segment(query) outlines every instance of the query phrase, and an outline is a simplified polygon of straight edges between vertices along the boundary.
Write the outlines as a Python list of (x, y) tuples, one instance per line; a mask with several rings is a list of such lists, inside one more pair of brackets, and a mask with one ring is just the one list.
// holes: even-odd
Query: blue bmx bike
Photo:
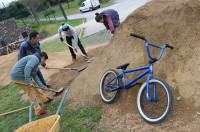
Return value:
[[(100, 95), (104, 103), (112, 103), (116, 100), (119, 95), (120, 89), (128, 89), (138, 84), (138, 80), (145, 78), (146, 81), (142, 84), (138, 92), (137, 97), (137, 108), (142, 118), (149, 123), (159, 123), (165, 119), (172, 109), (173, 103), (173, 97), (172, 90), (168, 84), (164, 81), (154, 77), (153, 70), (153, 64), (161, 59), (166, 48), (173, 49), (172, 45), (166, 44), (165, 44), (161, 46), (150, 43), (145, 37), (132, 33), (129, 35), (142, 40), (143, 40), (149, 60), (149, 64), (141, 67), (135, 68), (130, 70), (126, 70), (129, 65), (129, 63), (119, 66), (115, 69), (120, 69), (122, 73), (119, 73), (115, 70), (110, 69), (105, 72), (102, 77), (100, 83)], [(127, 74), (134, 73), (136, 72), (141, 72), (140, 74), (135, 77), (131, 79), (125, 79), (127, 78)], [(153, 56), (150, 48), (155, 48), (159, 50), (160, 51), (158, 56)]]

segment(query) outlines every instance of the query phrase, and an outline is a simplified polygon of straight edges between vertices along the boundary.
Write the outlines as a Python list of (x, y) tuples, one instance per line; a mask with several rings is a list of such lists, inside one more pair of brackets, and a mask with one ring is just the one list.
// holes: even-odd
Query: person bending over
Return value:
[(111, 31), (111, 32), (113, 35), (116, 29), (120, 24), (120, 21), (118, 12), (112, 9), (108, 9), (106, 10), (105, 10), (100, 13), (95, 13), (96, 16), (95, 17), (96, 22), (101, 23), (103, 23), (105, 26), (107, 30)]

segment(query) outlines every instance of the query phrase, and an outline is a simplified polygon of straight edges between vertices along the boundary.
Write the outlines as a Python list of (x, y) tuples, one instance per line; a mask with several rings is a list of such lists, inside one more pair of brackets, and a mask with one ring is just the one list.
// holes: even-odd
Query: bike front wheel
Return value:
[[(116, 88), (119, 87), (119, 80), (118, 75), (119, 75), (117, 71), (113, 70), (109, 69), (111, 70), (107, 70), (103, 75), (100, 82), (100, 95), (104, 103), (113, 103), (117, 98), (119, 94), (119, 89)], [(112, 89), (115, 88), (117, 89), (113, 91)]]
[(157, 79), (153, 79), (149, 81), (149, 92), (148, 92), (151, 99), (149, 100), (151, 101), (147, 101), (146, 95), (147, 91), (147, 85), (148, 84), (144, 83), (139, 90), (137, 97), (137, 106), (139, 113), (143, 119), (149, 123), (159, 123), (163, 121), (165, 119), (172, 109), (173, 103), (173, 96), (172, 91), (169, 85), (164, 81)]

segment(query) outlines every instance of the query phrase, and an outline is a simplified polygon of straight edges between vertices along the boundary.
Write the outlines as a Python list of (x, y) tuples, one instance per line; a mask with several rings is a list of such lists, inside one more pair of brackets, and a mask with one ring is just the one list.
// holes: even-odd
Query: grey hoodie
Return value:
[(10, 74), (12, 80), (20, 80), (24, 81), (28, 84), (32, 84), (32, 79), (36, 82), (39, 87), (44, 87), (44, 86), (38, 77), (37, 73), (39, 64), (40, 64), (40, 59), (35, 55), (29, 55), (25, 57), (24, 57), (17, 62), (12, 68)]

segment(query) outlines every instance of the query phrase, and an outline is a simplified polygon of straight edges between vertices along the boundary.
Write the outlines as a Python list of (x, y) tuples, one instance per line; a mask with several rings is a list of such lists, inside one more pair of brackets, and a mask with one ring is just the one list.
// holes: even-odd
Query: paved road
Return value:
[[(103, 8), (90, 12), (77, 14), (68, 16), (69, 19), (86, 18), (87, 21), (83, 24), (77, 27), (78, 28), (83, 28), (84, 30), (84, 36), (88, 36), (98, 32), (104, 29), (106, 28), (103, 25), (103, 24), (96, 23), (94, 19), (96, 11), (97, 12), (101, 12), (102, 10), (109, 9), (114, 9), (118, 11), (119, 13), (121, 22), (125, 20), (125, 18), (135, 10), (140, 7), (146, 3), (150, 1), (151, 0), (116, 0), (117, 2), (117, 3), (112, 5), (108, 7)], [(58, 35), (55, 35), (48, 39), (53, 39), (58, 38)], [(57, 17), (58, 20), (62, 20), (65, 18), (61, 17)]]

